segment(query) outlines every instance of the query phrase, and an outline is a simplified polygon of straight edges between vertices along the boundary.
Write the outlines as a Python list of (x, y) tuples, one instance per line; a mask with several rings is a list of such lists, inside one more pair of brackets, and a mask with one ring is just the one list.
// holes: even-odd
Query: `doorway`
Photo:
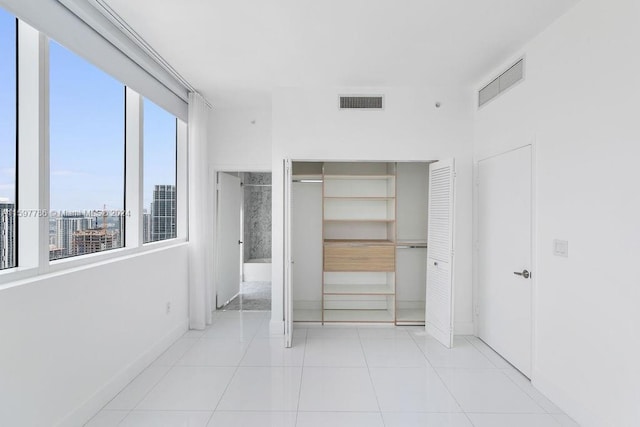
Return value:
[(220, 310), (261, 311), (271, 311), (271, 172), (218, 172), (217, 181), (217, 257), (216, 308)]
[(478, 336), (526, 376), (531, 377), (532, 343), (532, 271), (532, 162), (531, 145), (478, 161)]

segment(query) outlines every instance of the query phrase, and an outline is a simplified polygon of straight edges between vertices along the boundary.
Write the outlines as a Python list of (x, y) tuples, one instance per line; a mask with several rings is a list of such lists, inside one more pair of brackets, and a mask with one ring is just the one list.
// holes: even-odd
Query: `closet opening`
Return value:
[(395, 325), (425, 325), (429, 220), (429, 165), (434, 162), (321, 162), (293, 161), (291, 167), (291, 293), (293, 322), (326, 324), (341, 323), (371, 323)]
[(271, 311), (271, 274), (272, 208), (271, 204), (272, 194), (271, 172), (218, 172), (217, 176), (216, 273), (216, 310)]

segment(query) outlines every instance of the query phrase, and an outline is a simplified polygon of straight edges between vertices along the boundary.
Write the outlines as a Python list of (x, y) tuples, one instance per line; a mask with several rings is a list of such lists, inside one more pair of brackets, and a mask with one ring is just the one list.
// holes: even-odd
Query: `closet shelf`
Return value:
[(391, 196), (324, 196), (324, 200), (341, 201), (391, 201), (395, 200), (395, 197)]
[(293, 309), (293, 322), (322, 322), (322, 310), (318, 309)]
[(425, 309), (405, 309), (397, 308), (396, 313), (396, 323), (413, 324), (425, 324)]
[(350, 218), (348, 219), (332, 218), (325, 218), (324, 222), (351, 222), (355, 223), (362, 222), (367, 222), (392, 223), (396, 221), (393, 219), (381, 219), (359, 218), (354, 219)]
[(361, 239), (360, 239), (324, 239), (324, 246), (336, 246), (340, 247), (359, 246), (393, 246), (396, 244), (394, 241), (388, 240)]
[(324, 323), (339, 322), (377, 323), (394, 323), (394, 318), (393, 313), (387, 310), (363, 310), (329, 309), (324, 311)]
[(378, 179), (383, 180), (394, 179), (395, 175), (386, 174), (376, 175), (359, 175), (355, 174), (345, 175), (334, 175), (327, 174), (323, 175), (323, 179), (330, 180), (334, 179), (337, 180), (367, 180)]
[(395, 293), (393, 287), (388, 284), (378, 284), (364, 285), (360, 284), (356, 285), (352, 284), (324, 284), (324, 295), (394, 295)]

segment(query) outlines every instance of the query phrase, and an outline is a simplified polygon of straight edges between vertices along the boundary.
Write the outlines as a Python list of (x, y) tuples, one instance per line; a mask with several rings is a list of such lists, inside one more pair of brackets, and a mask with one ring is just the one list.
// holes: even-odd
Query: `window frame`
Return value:
[[(142, 172), (142, 178), (141, 176), (143, 206), (140, 212), (141, 218), (143, 218), (144, 212), (144, 184), (144, 149), (145, 145), (144, 136), (144, 102), (145, 100), (154, 104), (158, 108), (162, 109), (173, 117), (175, 124), (175, 139), (174, 162), (175, 160), (174, 174), (176, 206), (176, 224), (174, 237), (165, 239), (144, 241), (144, 230), (142, 230), (142, 237), (141, 241), (144, 246), (150, 245), (154, 245), (160, 242), (172, 241), (181, 237), (181, 235), (186, 238), (186, 234), (180, 233), (180, 224), (181, 220), (179, 211), (186, 210), (186, 201), (184, 210), (180, 208), (181, 193), (183, 192), (179, 185), (179, 162), (181, 158), (180, 148), (180, 126), (181, 120), (155, 103), (151, 100), (145, 97), (141, 97), (142, 106), (141, 110), (142, 118), (141, 134), (142, 154), (141, 164), (140, 168)], [(182, 144), (186, 147), (187, 142), (185, 137)], [(186, 165), (186, 150), (184, 156), (184, 161)], [(152, 210), (149, 205), (150, 215)], [(186, 167), (184, 172), (186, 177)], [(186, 137), (186, 129), (184, 131)], [(187, 191), (185, 186), (184, 191)]]
[[(125, 218), (124, 247), (56, 260), (49, 261), (49, 216), (17, 217), (16, 228), (17, 263), (17, 267), (0, 270), (0, 290), (17, 286), (46, 275), (62, 273), (69, 270), (112, 261), (185, 244), (187, 240), (187, 123), (176, 117), (176, 238), (142, 244), (142, 183), (144, 162), (142, 150), (143, 121), (141, 95), (125, 85), (124, 207), (129, 216)], [(17, 126), (16, 131), (17, 154), (16, 175), (16, 207), (48, 213), (50, 205), (49, 101), (49, 37), (17, 18), (16, 40), (17, 74), (16, 103), (18, 107), (16, 115)]]

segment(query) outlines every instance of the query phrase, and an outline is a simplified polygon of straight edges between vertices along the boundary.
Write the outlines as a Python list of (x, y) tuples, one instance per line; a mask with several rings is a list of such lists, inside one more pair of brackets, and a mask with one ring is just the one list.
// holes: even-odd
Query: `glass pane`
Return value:
[(55, 42), (50, 43), (50, 256), (51, 260), (87, 254), (122, 247), (124, 243), (125, 214), (124, 209), (124, 140), (125, 92), (123, 84)]
[(16, 18), (0, 8), (0, 270), (15, 267), (17, 250), (16, 225), (16, 96)]
[(144, 115), (144, 176), (143, 180), (144, 190), (144, 198), (143, 229), (144, 243), (176, 238), (176, 133), (177, 121), (175, 117), (145, 98), (143, 107)]

